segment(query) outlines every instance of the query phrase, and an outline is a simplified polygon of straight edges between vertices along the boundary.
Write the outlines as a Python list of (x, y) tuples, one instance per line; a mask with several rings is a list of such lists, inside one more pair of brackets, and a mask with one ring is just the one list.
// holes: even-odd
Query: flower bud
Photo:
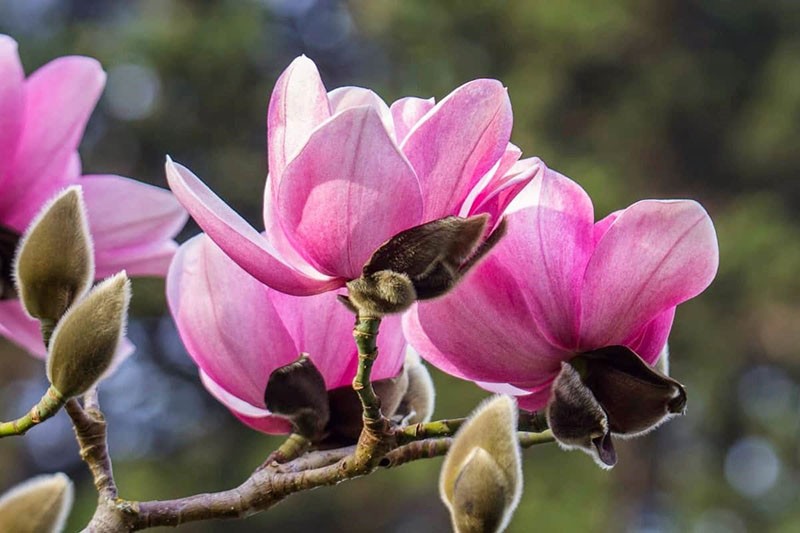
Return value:
[(67, 516), (72, 506), (74, 489), (71, 481), (65, 474), (60, 473), (52, 475), (42, 475), (26, 481), (14, 487), (0, 497), (0, 531), (19, 533), (46, 533), (63, 531)]
[(82, 394), (96, 383), (110, 367), (125, 330), (127, 319), (127, 311), (130, 298), (130, 283), (124, 270), (99, 284), (85, 297), (68, 310), (56, 327), (51, 340), (47, 364), (47, 375), (52, 385), (66, 398), (72, 397)]
[(418, 354), (410, 348), (407, 353), (404, 368), (408, 376), (408, 387), (394, 415), (402, 417), (402, 423), (407, 425), (428, 422), (433, 414), (435, 402), (435, 390), (433, 382), (426, 366), (422, 363)]
[(451, 216), (413, 227), (397, 234), (379, 247), (364, 266), (361, 277), (347, 283), (350, 305), (372, 316), (402, 312), (418, 300), (432, 299), (443, 295), (499, 241), (505, 231), (505, 223), (501, 222), (492, 234), (483, 242), (490, 215), (484, 214), (466, 218)]
[(70, 186), (45, 205), (23, 236), (17, 254), (14, 267), (18, 293), (23, 306), (31, 317), (44, 321), (57, 322), (70, 306), (86, 292), (94, 276), (94, 265), (93, 246), (87, 223), (81, 187)]
[(521, 497), (522, 483), (521, 460), (517, 434), (517, 409), (514, 400), (506, 396), (495, 396), (482, 404), (469, 418), (456, 435), (443, 464), (440, 479), (440, 495), (451, 513), (454, 529), (459, 533), (498, 532), (506, 527)]

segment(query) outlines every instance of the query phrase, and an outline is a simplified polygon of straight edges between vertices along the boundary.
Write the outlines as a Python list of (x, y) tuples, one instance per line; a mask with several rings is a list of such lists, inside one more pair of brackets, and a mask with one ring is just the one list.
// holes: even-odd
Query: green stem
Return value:
[(358, 313), (353, 333), (358, 352), (358, 368), (352, 386), (359, 398), (362, 408), (363, 427), (353, 456), (342, 461), (343, 470), (351, 472), (356, 475), (364, 475), (376, 468), (381, 459), (394, 445), (394, 436), (389, 421), (382, 415), (380, 398), (376, 395), (371, 382), (371, 371), (378, 354), (377, 343), (377, 336), (381, 320), (379, 317), (365, 315)]
[(552, 431), (547, 430), (540, 432), (519, 432), (518, 435), (520, 446), (523, 448), (527, 448), (535, 445), (548, 443), (556, 441)]
[(399, 429), (397, 433), (397, 441), (399, 445), (424, 439), (439, 437), (451, 437), (463, 424), (467, 418), (458, 418), (456, 419), (447, 419), (425, 423), (419, 423)]
[(378, 355), (376, 341), (381, 319), (377, 317), (367, 316), (359, 314), (356, 319), (353, 335), (358, 349), (359, 364), (352, 386), (362, 404), (365, 423), (382, 419), (380, 408), (380, 400), (373, 389), (370, 378), (372, 367)]
[[(448, 437), (452, 437), (463, 424), (467, 418), (457, 418), (455, 419), (447, 419), (425, 423), (420, 423), (398, 429), (396, 435), (398, 445), (403, 445), (408, 443), (431, 438)], [(543, 413), (532, 413), (520, 410), (518, 428), (520, 432), (533, 432), (532, 434), (544, 435), (545, 433), (549, 435), (547, 422)]]
[(292, 433), (276, 450), (272, 452), (264, 462), (257, 470), (272, 466), (288, 463), (296, 459), (305, 453), (311, 446), (311, 441), (307, 438), (297, 433)]
[(34, 426), (55, 415), (64, 404), (66, 400), (62, 396), (57, 389), (51, 385), (38, 403), (25, 415), (15, 420), (7, 422), (0, 423), (0, 438), (16, 435), (21, 435), (25, 433)]

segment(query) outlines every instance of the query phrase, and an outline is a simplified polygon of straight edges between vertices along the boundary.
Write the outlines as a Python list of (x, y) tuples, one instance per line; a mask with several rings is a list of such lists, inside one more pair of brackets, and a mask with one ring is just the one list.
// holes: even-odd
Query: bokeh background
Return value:
[[(294, 57), (304, 52), (317, 62), (327, 86), (356, 85), (372, 87), (388, 101), (407, 95), (442, 97), (459, 84), (478, 77), (498, 77), (508, 88), (516, 117), (512, 142), (579, 182), (593, 197), (598, 217), (641, 198), (698, 198), (717, 224), (722, 262), (716, 281), (704, 295), (680, 307), (670, 340), (672, 374), (688, 386), (689, 412), (648, 437), (619, 445), (620, 464), (611, 472), (600, 471), (586, 455), (541, 446), (525, 452), (525, 493), (509, 531), (570, 531), (691, 532), (800, 531), (800, 179), (800, 8), (796, 1), (666, 0), (463, 1), (393, 0), (128, 0), (0, 0), (0, 31), (16, 38), (27, 73), (58, 55), (83, 54), (99, 58), (108, 73), (108, 84), (81, 146), (85, 172), (114, 172), (164, 186), (163, 164), (166, 153), (189, 166), (236, 209), (258, 225), (266, 167), (265, 120), (268, 97), (276, 78)], [(205, 393), (165, 311), (162, 280), (136, 280), (130, 335), (140, 349), (101, 390), (101, 400), (110, 422), (110, 444), (122, 497), (134, 499), (169, 498), (232, 487), (244, 479), (279, 441), (246, 429)], [(447, 531), (450, 523), (435, 491), (440, 460), (428, 460), (292, 498), (268, 512), (245, 521), (190, 524), (186, 531)], [(40, 472), (65, 471), (77, 482), (78, 500), (67, 529), (78, 530), (91, 517), (96, 493), (80, 460), (64, 413), (23, 437), (0, 441), (0, 489)], [(42, 364), (0, 340), (0, 418), (16, 417), (36, 401), (46, 386)], [(435, 371), (439, 417), (463, 416), (486, 395), (481, 390)], [(180, 239), (198, 231), (190, 222)]]

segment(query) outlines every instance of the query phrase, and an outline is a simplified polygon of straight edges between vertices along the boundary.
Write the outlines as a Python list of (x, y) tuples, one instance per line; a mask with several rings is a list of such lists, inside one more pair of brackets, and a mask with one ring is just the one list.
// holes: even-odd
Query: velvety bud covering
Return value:
[(466, 218), (450, 216), (413, 227), (394, 236), (378, 248), (364, 266), (360, 277), (347, 283), (350, 301), (355, 308), (368, 315), (377, 316), (404, 311), (417, 300), (425, 300), (441, 296), (451, 289), (459, 279), (497, 242), (504, 232), (505, 224), (501, 223), (491, 236), (483, 241), (489, 217), (485, 214)]
[(130, 282), (123, 271), (99, 284), (84, 297), (70, 308), (58, 324), (53, 333), (47, 363), (47, 375), (52, 385), (66, 398), (82, 394), (95, 384), (112, 365), (117, 350), (126, 328), (128, 307), (130, 299)]
[(71, 481), (65, 474), (59, 473), (51, 475), (43, 475), (28, 480), (12, 488), (0, 496), (0, 531), (12, 533), (59, 533), (63, 530), (74, 500), (74, 489)]
[(397, 410), (396, 415), (402, 416), (402, 422), (406, 424), (416, 424), (430, 421), (434, 411), (436, 394), (433, 381), (427, 368), (421, 361), (419, 356), (414, 350), (409, 348), (406, 357), (404, 368), (408, 376), (408, 384), (407, 389)]
[(509, 396), (496, 396), (486, 401), (474, 411), (457, 433), (442, 466), (439, 486), (441, 498), (450, 510), (454, 528), (458, 533), (498, 532), (506, 527), (519, 501), (522, 489), (521, 457), (517, 436), (517, 403)]
[(94, 276), (93, 242), (89, 233), (81, 188), (72, 185), (46, 203), (23, 236), (17, 254), (14, 268), (18, 294), (25, 309), (32, 318), (56, 323), (68, 308), (87, 291)]
[(321, 436), (330, 418), (328, 394), (325, 384), (324, 378), (307, 354), (301, 354), (298, 360), (278, 368), (270, 374), (265, 393), (265, 407), (273, 413), (286, 417), (291, 421), (295, 432), (311, 440), (316, 440)]

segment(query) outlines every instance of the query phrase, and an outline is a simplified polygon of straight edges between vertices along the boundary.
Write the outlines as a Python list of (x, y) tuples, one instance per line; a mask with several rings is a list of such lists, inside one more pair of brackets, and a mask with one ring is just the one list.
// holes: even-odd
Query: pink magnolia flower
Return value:
[(595, 223), (592, 202), (584, 190), (570, 179), (546, 168), (517, 199), (526, 207), (515, 211), (516, 203), (509, 210), (507, 235), (497, 246), (450, 294), (436, 301), (420, 303), (403, 319), (409, 341), (422, 357), (449, 374), (477, 382), (489, 390), (517, 395), (521, 407), (536, 411), (544, 407), (551, 395), (551, 387), (563, 364), (580, 354), (617, 345), (629, 347), (650, 365), (655, 363), (667, 340), (677, 305), (699, 294), (710, 284), (718, 267), (718, 247), (713, 225), (705, 210), (693, 200), (642, 200)]
[(296, 59), (279, 78), (269, 103), (268, 120), (269, 175), (264, 192), (264, 234), (251, 227), (186, 168), (168, 161), (165, 169), (171, 189), (206, 233), (239, 265), (263, 283), (292, 295), (310, 295), (334, 289), (361, 275), (362, 266), (380, 244), (406, 228), (449, 215), (465, 216), (486, 212), (496, 221), (508, 204), (540, 168), (536, 158), (520, 160), (521, 151), (509, 143), (512, 122), (511, 107), (505, 88), (497, 80), (477, 79), (458, 88), (436, 105), (432, 99), (404, 98), (388, 106), (371, 90), (347, 86), (327, 93), (314, 63), (304, 56)]
[(26, 78), (19, 59), (16, 42), (8, 36), (0, 35), (0, 268), (0, 333), (39, 357), (46, 356), (38, 322), (26, 316), (16, 297), (10, 276), (13, 254), (18, 239), (46, 201), (69, 184), (82, 185), (94, 246), (97, 279), (102, 279), (124, 268), (130, 275), (164, 275), (177, 246), (172, 238), (186, 222), (186, 213), (168, 191), (125, 178), (111, 175), (81, 175), (81, 164), (77, 149), (87, 122), (104, 86), (105, 75), (97, 60), (74, 56), (58, 58), (38, 69)]
[[(285, 433), (290, 431), (289, 422), (284, 418), (273, 415), (266, 408), (264, 397), (268, 379), (273, 371), (296, 360), (301, 352), (307, 353), (323, 377), (328, 390), (351, 385), (358, 363), (357, 352), (352, 336), (353, 316), (337, 299), (333, 292), (307, 297), (291, 296), (267, 287), (241, 269), (206, 236), (201, 234), (183, 244), (174, 258), (167, 279), (167, 294), (169, 306), (185, 346), (200, 370), (201, 379), (207, 389), (237, 417), (251, 427), (265, 433)], [(371, 375), (374, 381), (394, 377), (399, 373), (405, 356), (406, 344), (398, 317), (386, 317), (383, 322), (378, 339), (379, 354)]]

